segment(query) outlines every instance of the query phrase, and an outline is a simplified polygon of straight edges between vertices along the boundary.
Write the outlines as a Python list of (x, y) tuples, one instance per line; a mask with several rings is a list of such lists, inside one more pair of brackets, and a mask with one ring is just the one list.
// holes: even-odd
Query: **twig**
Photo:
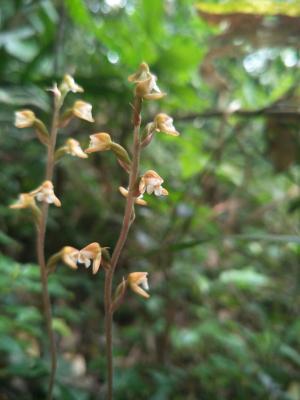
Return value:
[(254, 110), (245, 110), (241, 109), (234, 111), (229, 112), (228, 110), (207, 110), (202, 112), (176, 116), (176, 120), (187, 121), (191, 121), (198, 118), (222, 118), (228, 116), (236, 116), (245, 118), (260, 117), (271, 117), (269, 116), (278, 117), (284, 117), (286, 118), (291, 117), (296, 118), (300, 118), (300, 110), (296, 110), (294, 106), (290, 111), (286, 108), (279, 109), (278, 107), (267, 107)]
[(135, 199), (134, 192), (136, 182), (138, 178), (140, 153), (140, 136), (141, 112), (142, 100), (137, 96), (134, 101), (133, 112), (134, 136), (133, 157), (132, 166), (129, 177), (129, 191), (126, 203), (122, 227), (120, 233), (117, 243), (113, 251), (110, 268), (106, 271), (105, 282), (104, 305), (105, 303), (105, 325), (106, 345), (107, 365), (108, 387), (108, 391), (107, 400), (112, 400), (113, 396), (113, 360), (112, 331), (113, 313), (114, 311), (111, 306), (112, 302), (112, 282), (114, 273), (121, 253), (127, 239), (128, 233), (133, 220), (132, 216), (134, 212), (134, 203)]

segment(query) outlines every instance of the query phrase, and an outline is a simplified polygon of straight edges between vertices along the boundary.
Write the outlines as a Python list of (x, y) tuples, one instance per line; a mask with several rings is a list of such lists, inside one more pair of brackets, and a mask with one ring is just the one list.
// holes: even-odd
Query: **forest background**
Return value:
[[(132, 93), (127, 77), (145, 60), (158, 77), (160, 86), (169, 95), (158, 104), (147, 104), (143, 115), (147, 122), (160, 110), (173, 116), (180, 138), (162, 135), (146, 149), (141, 169), (156, 169), (163, 178), (170, 194), (165, 200), (149, 199), (149, 207), (137, 209), (137, 218), (122, 257), (118, 278), (133, 270), (149, 271), (151, 298), (146, 302), (129, 293), (124, 305), (115, 315), (116, 399), (229, 400), (300, 400), (300, 319), (299, 261), (300, 253), (299, 221), (300, 200), (299, 137), (300, 115), (300, 1), (261, 1), (121, 0), (2, 0), (0, 11), (0, 293), (0, 400), (41, 399), (45, 392), (49, 366), (42, 354), (41, 343), (46, 340), (41, 307), (39, 273), (35, 258), (35, 231), (28, 215), (8, 209), (20, 192), (29, 192), (43, 181), (44, 151), (31, 130), (17, 130), (14, 126), (14, 110), (30, 107), (45, 120), (50, 121), (51, 99), (44, 90), (70, 72), (85, 89), (84, 100), (93, 104), (95, 125), (74, 120), (66, 133), (87, 145), (91, 133), (107, 131), (123, 145), (128, 145), (132, 132), (130, 117)], [(103, 333), (103, 278), (82, 268), (75, 272), (61, 264), (49, 280), (59, 354), (59, 367), (54, 398), (68, 400), (94, 400), (105, 391), (105, 347)], [(67, 244), (80, 248), (93, 241), (99, 241), (113, 248), (121, 225), (124, 201), (116, 189), (128, 179), (109, 153), (99, 153), (87, 160), (66, 157), (59, 163), (55, 177), (56, 192), (63, 204), (63, 209), (51, 209), (47, 234), (46, 253), (51, 255)]]

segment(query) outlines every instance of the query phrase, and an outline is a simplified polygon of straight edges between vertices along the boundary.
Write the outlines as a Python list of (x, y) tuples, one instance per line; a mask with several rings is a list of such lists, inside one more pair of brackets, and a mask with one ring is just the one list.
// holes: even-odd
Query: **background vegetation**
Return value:
[[(83, 99), (94, 104), (95, 126), (74, 120), (67, 133), (87, 145), (91, 133), (107, 131), (126, 146), (131, 136), (130, 108), (131, 90), (126, 78), (143, 60), (149, 63), (167, 97), (160, 102), (145, 106), (144, 121), (149, 122), (158, 110), (173, 116), (181, 135), (178, 139), (161, 135), (146, 149), (142, 169), (154, 168), (163, 177), (171, 196), (162, 200), (149, 198), (150, 208), (138, 208), (137, 218), (121, 261), (119, 279), (129, 271), (148, 270), (152, 296), (147, 302), (130, 294), (115, 321), (116, 399), (187, 400), (266, 400), (300, 400), (300, 372), (299, 209), (300, 205), (299, 128), (300, 5), (298, 1), (221, 0), (196, 2), (191, 0), (3, 0), (0, 12), (0, 198), (0, 292), (0, 400), (27, 400), (43, 398), (48, 374), (47, 355), (41, 354), (45, 337), (41, 308), (39, 274), (35, 261), (34, 229), (27, 214), (13, 212), (7, 207), (17, 196), (38, 186), (43, 179), (44, 151), (31, 130), (18, 130), (12, 126), (15, 109), (29, 107), (49, 122), (51, 102), (44, 90), (65, 73), (74, 74), (76, 81), (86, 89)], [(103, 329), (103, 274), (93, 275), (81, 268), (76, 273), (61, 264), (50, 282), (60, 356), (55, 398), (67, 400), (89, 400), (102, 398), (105, 390), (105, 355)], [(81, 248), (94, 240), (113, 248), (121, 224), (124, 202), (117, 190), (120, 183), (126, 185), (126, 176), (109, 153), (100, 153), (85, 160), (66, 158), (59, 164), (56, 177), (56, 191), (64, 207), (50, 210), (46, 251), (49, 256), (66, 244)]]

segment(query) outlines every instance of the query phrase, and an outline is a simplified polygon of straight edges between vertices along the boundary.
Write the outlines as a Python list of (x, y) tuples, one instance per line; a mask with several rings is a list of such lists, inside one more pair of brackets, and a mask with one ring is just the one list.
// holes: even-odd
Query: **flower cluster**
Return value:
[(66, 246), (61, 250), (60, 255), (64, 263), (73, 269), (77, 269), (77, 263), (84, 264), (87, 269), (92, 265), (92, 270), (93, 274), (96, 274), (100, 268), (102, 256), (102, 250), (100, 244), (96, 242), (94, 242), (79, 250), (70, 246)]
[(36, 204), (35, 199), (40, 202), (44, 202), (49, 204), (53, 204), (58, 207), (61, 207), (61, 203), (57, 196), (55, 195), (53, 186), (52, 181), (46, 180), (36, 189), (28, 193), (23, 193), (19, 195), (19, 199), (9, 207), (15, 209), (20, 209), (29, 208), (33, 209), (38, 208)]
[[(53, 204), (60, 208), (61, 202), (55, 194), (52, 181), (47, 179), (36, 189), (28, 193), (23, 193), (19, 195), (19, 199), (9, 207), (13, 209), (20, 209), (29, 208), (35, 212), (39, 211), (35, 201)], [(47, 128), (41, 120), (37, 118), (34, 112), (25, 108), (24, 110), (16, 111), (15, 116), (15, 126), (20, 129), (34, 127), (38, 138), (44, 145), (49, 146), (50, 137)], [(52, 92), (59, 111), (63, 104), (63, 101), (68, 92), (83, 92), (83, 88), (76, 83), (73, 77), (69, 75), (65, 75), (63, 80), (59, 87), (56, 83), (48, 90)], [(70, 110), (66, 110), (62, 119), (63, 123), (59, 126), (64, 126), (70, 121), (73, 116), (92, 122), (94, 121), (92, 114), (92, 105), (78, 99)], [(87, 154), (82, 149), (79, 142), (75, 139), (69, 138), (63, 146), (56, 150), (55, 157), (56, 160), (65, 154), (69, 154), (81, 158), (88, 158)]]
[[(93, 153), (112, 151), (125, 171), (130, 174), (132, 166), (132, 160), (125, 148), (113, 140), (110, 134), (103, 132), (97, 132), (89, 136), (90, 141), (88, 146), (84, 151), (79, 142), (72, 138), (68, 138), (65, 142), (55, 153), (55, 161), (67, 154), (84, 159)], [(83, 264), (87, 268), (92, 267), (93, 275), (98, 272), (102, 262), (106, 265), (102, 258), (103, 249), (99, 243), (94, 242), (80, 249), (70, 246), (65, 246), (60, 251), (49, 258), (47, 265), (51, 272), (60, 260), (74, 270), (78, 269), (78, 264)], [(169, 192), (162, 185), (164, 180), (155, 170), (148, 170), (129, 188), (119, 187), (120, 194), (126, 198), (131, 197), (136, 205), (146, 206), (148, 202), (144, 199), (144, 195), (167, 196)], [(136, 72), (128, 77), (128, 81), (135, 85), (135, 97), (141, 100), (158, 100), (165, 96), (158, 86), (156, 76), (150, 72), (149, 66), (143, 62)], [(53, 183), (49, 180), (45, 180), (38, 188), (27, 193), (20, 194), (18, 201), (9, 207), (16, 209), (29, 208), (33, 210), (39, 210), (35, 202), (42, 202), (60, 207), (61, 203), (54, 191)], [(164, 113), (159, 113), (146, 125), (144, 133), (139, 139), (139, 145), (141, 149), (150, 143), (156, 133), (164, 133), (171, 136), (178, 136), (179, 132), (175, 128), (171, 117)], [(19, 128), (35, 127), (39, 140), (45, 145), (49, 145), (49, 134), (45, 126), (36, 116), (33, 111), (25, 109), (16, 112), (15, 126)], [(59, 116), (58, 128), (64, 127), (75, 117), (94, 123), (92, 112), (92, 105), (82, 100), (76, 100), (72, 107), (66, 110)], [(56, 104), (60, 111), (66, 96), (69, 92), (80, 93), (84, 91), (82, 87), (76, 83), (72, 75), (65, 75), (62, 82), (59, 86), (55, 83), (49, 90), (53, 93)], [(122, 290), (128, 286), (132, 291), (145, 298), (149, 298), (148, 289), (147, 272), (132, 272), (121, 284)]]

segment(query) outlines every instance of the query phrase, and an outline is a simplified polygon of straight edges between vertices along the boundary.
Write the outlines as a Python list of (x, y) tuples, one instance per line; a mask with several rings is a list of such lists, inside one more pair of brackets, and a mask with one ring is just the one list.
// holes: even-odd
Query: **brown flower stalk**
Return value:
[[(48, 279), (45, 256), (45, 240), (49, 203), (43, 202), (41, 209), (41, 214), (37, 226), (37, 243), (36, 241), (38, 263), (40, 266), (40, 275), (42, 287), (42, 293), (44, 313), (46, 320), (46, 324), (50, 347), (51, 361), (51, 366), (48, 389), (47, 396), (47, 400), (51, 400), (53, 389), (57, 364), (56, 348), (54, 331), (52, 325), (52, 313), (51, 304), (48, 286)], [(45, 175), (45, 180), (52, 181), (54, 170), (54, 162), (55, 164), (54, 155), (58, 130), (59, 112), (59, 105), (57, 101), (54, 101), (54, 110), (50, 135), (48, 148), (46, 172)]]
[[(38, 119), (31, 110), (22, 110), (16, 112), (15, 127), (22, 128), (34, 127), (38, 138), (47, 148), (47, 161), (44, 182), (36, 189), (28, 193), (20, 193), (18, 201), (9, 207), (13, 209), (21, 209), (26, 208), (30, 209), (34, 218), (36, 224), (37, 234), (36, 246), (38, 263), (40, 267), (40, 272), (42, 291), (43, 308), (46, 322), (47, 334), (49, 338), (51, 360), (51, 364), (49, 382), (47, 393), (47, 400), (52, 400), (54, 383), (57, 364), (55, 337), (52, 324), (52, 314), (50, 298), (48, 286), (48, 274), (52, 272), (55, 268), (55, 260), (61, 255), (54, 254), (46, 264), (45, 255), (45, 241), (49, 204), (53, 204), (60, 208), (61, 202), (55, 195), (52, 181), (53, 177), (55, 162), (65, 154), (70, 154), (82, 158), (88, 157), (81, 149), (79, 142), (71, 138), (67, 140), (66, 145), (56, 151), (56, 145), (58, 128), (66, 125), (73, 117), (69, 111), (64, 112), (68, 117), (60, 116), (60, 111), (68, 92), (82, 92), (83, 90), (74, 80), (71, 76), (66, 75), (59, 88), (56, 84), (48, 90), (52, 92), (54, 96), (54, 108), (50, 134), (42, 121)], [(74, 115), (82, 119), (93, 121), (91, 112), (92, 106), (86, 102), (80, 101), (76, 101), (74, 107)], [(86, 255), (94, 257), (95, 243), (82, 250), (79, 254), (87, 263)], [(93, 264), (94, 273), (99, 268), (101, 260), (101, 248), (96, 247), (99, 251), (95, 255), (96, 260)], [(68, 254), (63, 253), (67, 260), (73, 259)], [(38, 207), (35, 200), (42, 202), (41, 207)], [(69, 247), (65, 249), (73, 249)]]
[(112, 323), (113, 319), (112, 300), (112, 282), (114, 273), (122, 250), (126, 241), (130, 227), (133, 221), (135, 197), (134, 192), (134, 187), (138, 178), (140, 154), (140, 134), (142, 98), (136, 96), (134, 100), (133, 111), (134, 136), (133, 145), (133, 156), (132, 167), (129, 176), (129, 189), (126, 201), (123, 223), (118, 240), (112, 255), (110, 268), (106, 269), (104, 301), (105, 307), (105, 324), (106, 346), (107, 364), (108, 386), (108, 394), (107, 399), (112, 400), (113, 392), (113, 366), (112, 343)]

